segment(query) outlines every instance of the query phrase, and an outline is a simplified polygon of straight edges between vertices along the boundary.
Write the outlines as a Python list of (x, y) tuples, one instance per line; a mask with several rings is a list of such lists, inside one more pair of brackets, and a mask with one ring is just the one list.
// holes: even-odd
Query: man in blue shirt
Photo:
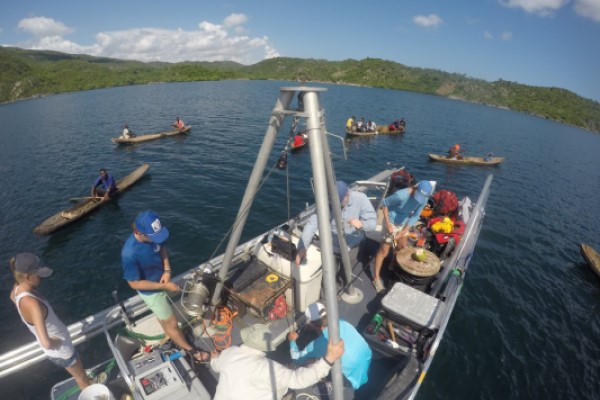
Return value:
[[(372, 352), (367, 343), (360, 333), (349, 323), (343, 320), (339, 320), (340, 338), (344, 343), (345, 351), (341, 359), (342, 372), (344, 376), (351, 385), (353, 389), (357, 389), (368, 381), (368, 372), (372, 356)], [(303, 350), (299, 350), (296, 341), (299, 335), (295, 332), (289, 332), (288, 337), (290, 344), (290, 352), (293, 362), (298, 365), (303, 365), (314, 360), (317, 360), (326, 354), (329, 339), (327, 322), (327, 313), (323, 304), (317, 302), (309, 305), (305, 312), (307, 324), (307, 328), (318, 332), (319, 336), (307, 345)]]
[(164, 331), (177, 346), (191, 354), (199, 360), (207, 358), (207, 354), (198, 350), (188, 342), (179, 328), (167, 295), (164, 290), (175, 292), (180, 290), (177, 284), (171, 281), (172, 272), (166, 248), (163, 244), (167, 239), (169, 235), (167, 228), (162, 226), (157, 214), (152, 211), (145, 211), (137, 216), (133, 225), (133, 232), (126, 241), (122, 249), (121, 256), (123, 271), (123, 276), (131, 288), (135, 289), (143, 300), (156, 316)]
[(433, 187), (430, 181), (419, 181), (415, 186), (397, 191), (383, 200), (381, 208), (384, 216), (384, 222), (387, 234), (384, 238), (375, 257), (374, 272), (374, 279), (373, 283), (377, 292), (381, 292), (385, 290), (380, 274), (383, 261), (388, 254), (392, 244), (397, 241), (400, 249), (406, 247), (410, 228), (418, 222), (421, 212), (426, 204), (433, 191)]
[[(337, 181), (336, 186), (342, 209), (342, 221), (344, 228), (346, 243), (349, 248), (353, 248), (358, 246), (365, 236), (365, 231), (375, 230), (377, 217), (376, 213), (370, 201), (365, 194), (357, 191), (349, 190), (347, 185), (341, 181)], [(300, 240), (298, 244), (298, 250), (296, 260), (298, 267), (306, 255), (306, 250), (311, 243), (318, 228), (317, 214), (315, 213), (310, 218), (305, 226)], [(339, 241), (335, 221), (332, 214), (330, 223), (333, 236), (333, 240), (334, 252), (339, 253)]]
[[(91, 197), (102, 197), (105, 199), (107, 199), (113, 194), (117, 191), (116, 183), (114, 178), (112, 174), (108, 174), (106, 169), (102, 168), (100, 171), (100, 176), (96, 180), (93, 185), (91, 191)], [(100, 186), (100, 188), (97, 187)]]

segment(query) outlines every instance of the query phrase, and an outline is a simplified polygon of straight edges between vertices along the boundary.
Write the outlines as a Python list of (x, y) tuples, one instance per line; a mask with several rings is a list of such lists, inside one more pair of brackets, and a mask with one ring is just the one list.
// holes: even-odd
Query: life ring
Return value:
[(279, 278), (276, 274), (272, 273), (265, 277), (266, 282), (270, 284), (278, 281), (279, 279)]

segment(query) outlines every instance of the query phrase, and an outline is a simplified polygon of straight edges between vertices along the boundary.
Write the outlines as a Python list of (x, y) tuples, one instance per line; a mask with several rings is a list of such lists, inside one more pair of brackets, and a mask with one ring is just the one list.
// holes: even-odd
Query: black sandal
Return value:
[(186, 350), (186, 353), (189, 355), (193, 362), (206, 363), (210, 362), (211, 360), (211, 353), (209, 352), (204, 351), (194, 346), (191, 350)]

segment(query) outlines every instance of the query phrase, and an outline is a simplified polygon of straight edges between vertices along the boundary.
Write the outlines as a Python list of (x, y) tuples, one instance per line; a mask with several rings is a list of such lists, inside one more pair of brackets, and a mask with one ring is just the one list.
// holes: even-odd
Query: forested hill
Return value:
[(266, 60), (250, 66), (246, 66), (232, 62), (146, 63), (55, 52), (25, 50), (16, 48), (0, 47), (0, 102), (34, 97), (63, 92), (147, 83), (239, 79), (268, 79), (362, 85), (366, 86), (420, 92), (512, 109), (584, 128), (600, 133), (600, 103), (577, 95), (567, 90), (558, 88), (535, 87), (503, 80), (492, 82), (467, 77), (463, 74), (449, 73), (437, 70), (408, 67), (398, 63), (379, 59), (332, 61), (308, 59), (280, 58)]

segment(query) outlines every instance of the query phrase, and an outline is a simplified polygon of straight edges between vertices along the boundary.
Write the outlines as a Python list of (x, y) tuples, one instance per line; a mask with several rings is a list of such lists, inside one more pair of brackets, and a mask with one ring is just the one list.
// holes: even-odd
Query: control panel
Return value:
[(164, 362), (159, 351), (155, 350), (149, 353), (144, 353), (141, 357), (134, 359), (129, 362), (130, 369), (134, 376), (135, 384), (143, 398), (149, 400), (159, 400), (179, 397), (176, 395), (187, 394), (188, 390), (172, 361), (168, 359)]

